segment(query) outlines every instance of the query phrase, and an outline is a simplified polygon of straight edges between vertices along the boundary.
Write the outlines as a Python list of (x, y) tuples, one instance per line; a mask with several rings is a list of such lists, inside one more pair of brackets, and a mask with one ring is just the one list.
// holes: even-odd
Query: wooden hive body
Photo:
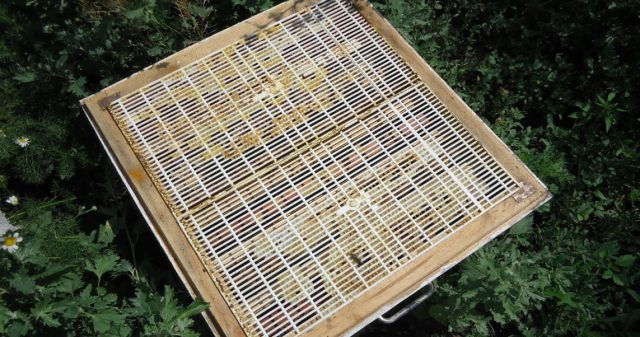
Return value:
[(547, 189), (366, 1), (289, 1), (204, 40), (81, 101), (102, 142), (145, 217), (190, 292), (212, 303), (205, 316), (215, 334), (229, 336), (322, 336), (351, 334), (447, 270), (550, 198)]

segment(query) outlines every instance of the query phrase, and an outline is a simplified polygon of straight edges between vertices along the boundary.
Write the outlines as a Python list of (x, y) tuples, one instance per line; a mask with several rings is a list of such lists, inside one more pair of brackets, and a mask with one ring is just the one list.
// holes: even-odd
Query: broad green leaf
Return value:
[(509, 234), (516, 235), (527, 233), (531, 231), (531, 229), (533, 222), (533, 217), (531, 216), (527, 216), (511, 227), (510, 231), (509, 229)]
[(617, 258), (615, 262), (618, 266), (626, 268), (630, 266), (636, 261), (637, 257), (633, 255), (622, 255)]
[(32, 316), (36, 319), (42, 322), (45, 326), (57, 327), (61, 326), (61, 322), (57, 319), (53, 317), (54, 311), (51, 303), (41, 302), (35, 305), (31, 312)]
[(146, 51), (149, 56), (154, 57), (162, 54), (162, 48), (158, 47), (159, 46), (155, 46), (150, 48)]
[(80, 276), (74, 273), (69, 273), (62, 276), (55, 289), (64, 293), (68, 293), (69, 294), (73, 293), (84, 286), (84, 284)]
[(114, 309), (110, 308), (97, 313), (92, 315), (93, 326), (96, 332), (100, 333), (104, 333), (110, 330), (112, 324), (117, 325), (123, 324), (127, 317), (123, 314), (119, 313)]
[(209, 308), (209, 304), (201, 299), (200, 298), (196, 298), (193, 303), (192, 303), (187, 307), (183, 309), (181, 309), (178, 318), (188, 318), (196, 315)]
[(176, 298), (174, 297), (173, 290), (171, 287), (165, 285), (164, 290), (164, 295), (161, 299), (163, 306), (161, 310), (160, 315), (164, 321), (170, 321), (176, 318), (178, 314), (178, 307)]
[(96, 275), (99, 279), (108, 272), (115, 271), (118, 265), (119, 257), (113, 254), (109, 254), (107, 255), (98, 257), (93, 261), (86, 261), (85, 266), (86, 270), (90, 271)]
[(607, 133), (608, 133), (615, 120), (614, 117), (615, 116), (608, 115), (606, 116), (605, 117), (605, 129)]
[(115, 236), (111, 225), (109, 221), (106, 221), (105, 224), (100, 226), (98, 230), (97, 237), (97, 241), (101, 243), (106, 244), (110, 243), (114, 240)]
[(613, 274), (612, 277), (612, 281), (613, 279), (614, 283), (620, 286), (624, 286), (627, 284), (626, 279), (622, 276), (617, 274)]
[(67, 91), (72, 93), (79, 97), (84, 97), (88, 95), (88, 94), (85, 89), (86, 79), (87, 78), (81, 77), (80, 78), (73, 80), (71, 84), (67, 89)]
[(554, 297), (559, 300), (559, 302), (567, 305), (573, 308), (575, 308), (579, 305), (574, 301), (574, 295), (571, 293), (566, 292), (558, 289), (547, 289), (549, 290), (545, 291), (546, 295)]
[(129, 19), (136, 19), (142, 17), (144, 14), (144, 8), (142, 7), (137, 9), (131, 10), (125, 13), (125, 16)]
[(8, 326), (6, 330), (7, 336), (10, 337), (19, 337), (24, 336), (27, 334), (29, 327), (22, 322), (18, 321), (12, 321)]
[(190, 12), (196, 15), (201, 18), (205, 18), (209, 16), (213, 10), (213, 7), (206, 6), (201, 6), (194, 4), (189, 4), (188, 8)]
[(22, 83), (28, 83), (33, 81), (36, 79), (36, 75), (34, 72), (26, 71), (27, 72), (22, 72), (15, 75), (13, 78), (14, 79)]
[(15, 289), (19, 292), (23, 294), (32, 294), (35, 290), (36, 284), (34, 276), (27, 275), (24, 271), (15, 275), (9, 282), (11, 287)]

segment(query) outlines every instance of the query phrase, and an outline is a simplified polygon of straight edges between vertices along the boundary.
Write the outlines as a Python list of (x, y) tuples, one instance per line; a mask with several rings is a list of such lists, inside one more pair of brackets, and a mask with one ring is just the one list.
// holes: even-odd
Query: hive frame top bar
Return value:
[[(293, 325), (291, 333), (308, 336), (347, 335), (353, 333), (457, 263), (550, 198), (546, 188), (405, 41), (391, 25), (365, 1), (354, 1), (356, 10), (415, 74), (417, 81), (387, 98), (380, 88), (380, 99), (373, 108), (339, 130), (320, 140), (305, 151), (286, 157), (287, 162), (299, 162), (300, 167), (310, 167), (314, 160), (329, 155), (325, 147), (331, 148), (339, 137), (341, 146), (349, 146), (363, 131), (378, 142), (384, 141), (377, 132), (381, 124), (370, 116), (381, 116), (380, 121), (398, 125), (386, 131), (405, 136), (405, 147), (413, 139), (418, 139), (418, 147), (426, 149), (423, 154), (416, 148), (419, 161), (447, 165), (437, 158), (429, 140), (437, 141), (436, 137), (417, 128), (408, 128), (409, 134), (404, 133), (407, 123), (427, 128), (427, 122), (409, 111), (423, 105), (431, 108), (424, 110), (425, 116), (438, 116), (453, 131), (459, 123), (473, 138), (452, 149), (458, 152), (468, 151), (479, 159), (485, 150), (496, 163), (495, 172), (488, 170), (498, 179), (492, 183), (504, 186), (504, 196), (490, 200), (485, 196), (461, 207), (466, 210), (478, 207), (484, 210), (476, 216), (469, 215), (468, 221), (430, 248), (420, 253), (386, 277), (369, 282), (367, 286), (333, 310), (325, 311), (317, 321), (295, 330), (296, 318), (284, 304), (279, 304), (280, 309), (259, 309), (266, 313), (281, 311)], [(201, 296), (212, 305), (204, 315), (215, 334), (228, 336), (269, 335), (286, 326), (284, 318), (270, 322), (260, 321), (260, 311), (254, 314), (255, 322), (247, 329), (247, 319), (238, 319), (238, 304), (231, 303), (224, 295), (226, 284), (213, 281), (197, 245), (181, 228), (177, 220), (194, 215), (176, 210), (158, 187), (157, 175), (132, 148), (132, 139), (122, 132), (122, 122), (107, 109), (113, 104), (126, 104), (129, 95), (177, 71), (185, 72), (189, 65), (239, 40), (245, 39), (261, 29), (317, 3), (330, 3), (330, 1), (288, 1), (181, 51), (82, 101), (82, 105), (108, 153), (173, 265), (192, 295)], [(440, 176), (430, 168), (433, 181), (447, 180), (464, 188), (452, 192), (454, 198), (473, 195), (478, 183), (466, 183), (469, 173), (448, 172), (445, 179)], [(207, 202), (223, 206), (225, 200), (233, 200), (232, 194), (247, 190), (258, 181), (265, 184), (258, 173), (247, 184), (236, 184), (231, 180), (231, 188), (221, 188), (221, 197)], [(379, 236), (370, 240), (367, 259), (376, 257), (385, 261), (384, 249), (393, 251)], [(212, 248), (208, 254), (225, 258), (242, 252)], [(314, 279), (310, 290), (301, 289), (309, 296), (323, 288)], [(304, 281), (294, 273), (285, 282), (301, 285)], [(352, 264), (360, 264), (364, 256), (346, 257)], [(361, 217), (381, 217), (367, 211), (357, 210)], [(354, 69), (361, 71), (367, 77), (378, 76), (356, 65)], [(328, 295), (322, 294), (315, 306), (316, 311)], [(352, 234), (363, 240), (369, 234), (357, 231)], [(482, 146), (481, 152), (473, 152), (472, 146), (477, 143)], [(321, 252), (314, 260), (316, 264), (323, 265)], [(239, 195), (237, 202), (248, 203), (249, 199)], [(347, 207), (339, 209), (338, 213), (355, 212)], [(331, 106), (322, 107), (326, 114), (333, 111)], [(339, 184), (336, 193), (348, 193)], [(272, 288), (271, 295), (278, 297), (278, 288)], [(390, 271), (388, 266), (380, 264), (380, 270)], [(404, 238), (391, 235), (399, 244)], [(355, 177), (346, 179), (355, 184), (359, 183)], [(500, 180), (496, 175), (504, 171), (506, 175)], [(375, 176), (381, 172), (368, 167)], [(396, 155), (386, 158), (396, 163)], [(369, 193), (375, 195), (385, 193), (374, 190)], [(275, 238), (266, 237), (272, 246)], [(362, 276), (354, 266), (355, 275)], [(202, 212), (196, 206), (192, 212)], [(337, 243), (339, 236), (332, 239)]]
[(225, 47), (237, 41), (248, 37), (272, 24), (280, 18), (300, 11), (324, 0), (289, 0), (234, 25), (219, 32), (165, 58), (126, 78), (119, 81), (100, 91), (81, 100), (81, 105), (87, 105), (91, 102), (95, 103), (99, 108), (105, 108), (115, 100), (126, 95), (183, 67), (215, 51)]

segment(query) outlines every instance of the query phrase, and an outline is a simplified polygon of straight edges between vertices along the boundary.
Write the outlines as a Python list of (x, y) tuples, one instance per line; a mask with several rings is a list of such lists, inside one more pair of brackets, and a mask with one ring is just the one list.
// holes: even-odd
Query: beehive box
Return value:
[(450, 268), (548, 199), (547, 189), (381, 16), (365, 1), (288, 1), (179, 52), (81, 101), (100, 139), (158, 240), (190, 292), (212, 304), (205, 317), (215, 334), (227, 336), (327, 336), (352, 334)]

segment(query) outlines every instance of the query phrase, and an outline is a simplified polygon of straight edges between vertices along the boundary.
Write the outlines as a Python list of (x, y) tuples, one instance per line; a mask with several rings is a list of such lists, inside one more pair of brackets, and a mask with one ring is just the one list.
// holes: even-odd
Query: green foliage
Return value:
[[(115, 236), (108, 223), (87, 234), (78, 233), (74, 236), (63, 238), (87, 254), (65, 259), (61, 259), (42, 248), (41, 243), (51, 239), (39, 232), (38, 228), (49, 223), (39, 223), (35, 221), (22, 228), (26, 243), (12, 255), (2, 254), (0, 260), (5, 276), (0, 279), (0, 334), (11, 336), (40, 335), (63, 332), (68, 335), (135, 336), (197, 336), (191, 328), (191, 318), (209, 306), (199, 300), (186, 307), (181, 306), (170, 287), (165, 287), (163, 295), (154, 291), (145, 280), (138, 275), (130, 264), (116, 255), (110, 247)], [(135, 296), (128, 298), (122, 297), (108, 287), (111, 281), (123, 277), (129, 279), (129, 287), (135, 288)]]
[[(366, 335), (525, 336), (585, 336), (630, 335), (640, 330), (638, 239), (640, 195), (639, 107), (640, 59), (640, 2), (628, 0), (611, 2), (593, 0), (518, 2), (499, 0), (468, 1), (406, 0), (380, 1), (375, 4), (435, 69), (549, 187), (555, 199), (438, 280), (439, 290), (428, 308), (415, 311), (411, 317), (389, 328), (377, 325), (366, 328)], [(169, 269), (159, 250), (100, 147), (79, 106), (78, 100), (192, 43), (279, 2), (270, 0), (194, 0), (22, 1), (10, 0), (0, 3), (0, 189), (1, 209), (24, 239), (14, 253), (0, 251), (0, 335), (197, 336), (191, 317), (207, 307), (198, 300), (191, 304), (175, 274), (156, 272)], [(20, 198), (17, 207), (3, 201), (13, 194)], [(15, 141), (26, 136), (30, 142), (22, 148)], [(99, 205), (97, 211), (77, 205)]]
[(233, 4), (239, 6), (246, 8), (250, 13), (254, 14), (265, 10), (273, 6), (274, 2), (271, 0), (232, 0)]
[[(614, 240), (601, 243), (589, 239), (575, 240), (589, 234), (574, 228), (537, 228), (535, 234), (554, 236), (556, 246), (532, 249), (529, 237), (532, 234), (515, 227), (501, 241), (490, 244), (462, 264), (458, 278), (446, 278), (451, 281), (441, 286), (441, 297), (445, 300), (429, 308), (433, 317), (442, 322), (450, 322), (449, 328), (454, 331), (465, 331), (474, 335), (492, 335), (495, 329), (511, 328), (526, 336), (557, 335), (576, 334), (581, 336), (598, 335), (598, 331), (622, 331), (618, 321), (605, 321), (598, 319), (607, 315), (631, 318), (618, 304), (634, 305), (639, 298), (631, 286), (637, 282), (638, 273), (634, 271), (636, 255), (620, 255), (620, 244)], [(457, 318), (451, 321), (451, 315)], [(626, 326), (628, 332), (631, 326)]]
[(461, 1), (448, 2), (414, 0), (382, 2), (376, 5), (438, 72), (491, 125), (493, 129), (548, 186), (555, 196), (551, 203), (484, 248), (439, 280), (439, 292), (428, 311), (415, 320), (431, 317), (430, 332), (409, 326), (399, 334), (425, 335), (442, 334), (482, 336), (498, 335), (557, 336), (575, 335), (580, 336), (627, 335), (639, 332), (640, 324), (640, 307), (636, 290), (639, 284), (638, 247), (638, 169), (640, 162), (637, 83), (640, 79), (638, 49), (634, 47), (640, 40), (637, 30), (640, 5), (633, 1), (610, 3), (594, 1), (551, 2)]
[[(198, 314), (209, 305), (198, 300), (189, 304), (183, 290), (174, 293), (173, 287), (183, 287), (173, 275), (155, 275), (148, 281), (148, 270), (157, 270), (148, 263), (164, 264), (161, 270), (167, 270), (166, 261), (146, 257), (140, 266), (135, 263), (142, 249), (136, 250), (136, 244), (146, 227), (124, 215), (132, 206), (128, 198), (121, 198), (126, 192), (110, 168), (78, 104), (78, 99), (134, 71), (219, 29), (239, 14), (231, 3), (214, 4), (209, 1), (175, 1), (171, 3), (150, 1), (57, 2), (35, 1), (7, 1), (0, 4), (0, 91), (3, 103), (0, 107), (0, 184), (1, 208), (24, 240), (14, 253), (0, 251), (0, 263), (3, 275), (0, 279), (0, 335), (192, 336), (196, 335), (191, 317)], [(79, 200), (86, 204), (98, 204), (100, 211), (76, 206)], [(3, 201), (12, 194), (20, 198), (16, 207)], [(218, 10), (233, 11), (226, 19), (214, 18)], [(95, 223), (110, 219), (113, 226), (107, 224), (96, 228)]]

